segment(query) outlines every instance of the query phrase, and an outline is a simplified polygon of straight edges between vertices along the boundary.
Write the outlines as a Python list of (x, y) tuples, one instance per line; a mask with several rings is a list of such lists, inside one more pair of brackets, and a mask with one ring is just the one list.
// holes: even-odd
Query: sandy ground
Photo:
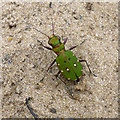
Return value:
[[(118, 115), (118, 47), (118, 3), (91, 3), (71, 2), (65, 3), (59, 2), (55, 2), (50, 5), (49, 2), (29, 3), (23, 3), (7, 2), (2, 4), (2, 39), (1, 43), (2, 47), (2, 78), (1, 82), (2, 88), (2, 118), (29, 118), (33, 117), (30, 113), (26, 106), (25, 101), (26, 97), (31, 97), (30, 105), (36, 113), (40, 118), (54, 118), (58, 117), (67, 118), (97, 118), (95, 117), (104, 118), (116, 118)], [(59, 71), (56, 64), (47, 72), (48, 67), (56, 57), (54, 53), (43, 48), (37, 41), (38, 40), (42, 41), (44, 45), (48, 46), (48, 38), (42, 34), (32, 29), (32, 26), (39, 30), (48, 35), (52, 35), (52, 23), (51, 19), (52, 17), (55, 24), (55, 34), (61, 36), (63, 42), (66, 37), (68, 37), (68, 41), (66, 44), (66, 50), (75, 45), (79, 45), (78, 47), (72, 50), (79, 59), (83, 59), (87, 60), (89, 64), (91, 69), (98, 77), (94, 77), (92, 74), (89, 78), (89, 72), (86, 66), (86, 64), (82, 63), (85, 75), (82, 77), (80, 82), (75, 86), (71, 81), (66, 81), (69, 87), (75, 96), (78, 100), (71, 99), (69, 95), (65, 86), (59, 79), (65, 80), (61, 75), (57, 80), (54, 75)], [(80, 44), (84, 39), (87, 39), (85, 43), (80, 46)]]

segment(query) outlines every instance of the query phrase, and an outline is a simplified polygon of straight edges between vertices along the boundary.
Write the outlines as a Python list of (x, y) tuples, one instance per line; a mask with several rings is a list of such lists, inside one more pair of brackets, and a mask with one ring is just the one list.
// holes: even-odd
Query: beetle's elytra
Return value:
[(60, 52), (62, 53), (58, 56), (57, 56), (56, 60), (58, 67), (59, 68), (61, 72), (65, 77), (66, 78), (69, 80), (75, 81), (74, 80), (80, 81), (79, 80), (80, 76), (81, 78), (82, 72), (82, 66), (79, 61), (76, 57), (77, 56), (74, 56), (73, 52), (70, 50), (66, 50), (68, 51)]

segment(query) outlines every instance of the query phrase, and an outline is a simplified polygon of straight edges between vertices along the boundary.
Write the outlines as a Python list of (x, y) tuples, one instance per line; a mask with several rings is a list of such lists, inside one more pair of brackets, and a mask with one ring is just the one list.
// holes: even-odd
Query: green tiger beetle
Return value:
[[(48, 37), (49, 40), (48, 43), (52, 48), (49, 47), (44, 45), (38, 40), (36, 41), (40, 42), (43, 47), (47, 49), (55, 52), (57, 56), (56, 60), (55, 58), (54, 60), (50, 65), (47, 70), (48, 71), (52, 66), (55, 62), (56, 62), (59, 69), (59, 72), (54, 76), (58, 77), (58, 76), (61, 72), (63, 76), (67, 79), (75, 82), (79, 82), (82, 75), (82, 70), (83, 68), (80, 62), (85, 62), (89, 70), (90, 74), (92, 74), (96, 77), (97, 77), (90, 69), (90, 68), (86, 60), (78, 60), (76, 56), (75, 56), (71, 50), (72, 50), (78, 46), (78, 45), (72, 47), (67, 50), (65, 50), (65, 45), (68, 39), (67, 37), (63, 43), (62, 43), (59, 36), (55, 35), (54, 32), (54, 28), (53, 19), (52, 21), (52, 26), (53, 34), (50, 36), (49, 36), (46, 34), (40, 31), (33, 27), (33, 29), (34, 29), (44, 35)], [(77, 99), (73, 97), (72, 93), (65, 82), (64, 81), (60, 79), (66, 86), (69, 92), (69, 93), (73, 99)], [(80, 44), (81, 46), (85, 41), (86, 39)], [(29, 109), (32, 114), (34, 112), (30, 110), (32, 109)], [(26, 99), (26, 100), (28, 104), (28, 99)], [(33, 116), (35, 117), (34, 113)]]

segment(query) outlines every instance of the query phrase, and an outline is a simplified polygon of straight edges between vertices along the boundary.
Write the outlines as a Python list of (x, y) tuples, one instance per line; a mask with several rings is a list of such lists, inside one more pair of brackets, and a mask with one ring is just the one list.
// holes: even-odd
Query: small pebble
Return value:
[(52, 8), (52, 2), (50, 2), (49, 7), (50, 8)]
[(43, 87), (44, 84), (39, 82), (39, 84), (38, 82), (35, 86), (35, 89), (39, 89)]
[(92, 10), (93, 4), (89, 2), (87, 2), (86, 5), (86, 9), (90, 11)]
[(52, 113), (56, 113), (56, 109), (55, 108), (51, 108), (50, 111)]
[(9, 42), (12, 41), (12, 37), (9, 37), (8, 40)]

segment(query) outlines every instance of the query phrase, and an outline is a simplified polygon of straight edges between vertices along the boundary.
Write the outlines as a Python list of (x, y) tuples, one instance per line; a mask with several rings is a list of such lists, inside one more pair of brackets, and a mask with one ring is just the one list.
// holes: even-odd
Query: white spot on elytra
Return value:
[(77, 66), (75, 62), (74, 65), (75, 68)]
[(68, 67), (66, 70), (69, 71)]
[(63, 70), (60, 71), (63, 72)]

